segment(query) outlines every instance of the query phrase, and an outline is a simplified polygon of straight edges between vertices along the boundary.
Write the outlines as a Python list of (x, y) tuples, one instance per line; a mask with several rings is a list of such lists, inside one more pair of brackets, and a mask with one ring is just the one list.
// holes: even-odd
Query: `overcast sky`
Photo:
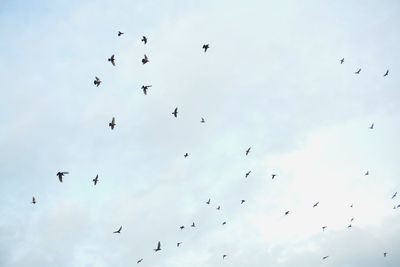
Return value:
[[(343, 0), (339, 1), (295, 0), (263, 1), (181, 1), (81, 0), (39, 1), (1, 0), (0, 5), (0, 122), (0, 265), (6, 267), (81, 267), (136, 266), (136, 261), (143, 258), (139, 266), (180, 267), (252, 266), (309, 267), (319, 266), (376, 267), (400, 266), (400, 210), (392, 207), (400, 204), (400, 99), (399, 86), (400, 60), (399, 45), (400, 5), (398, 1)], [(56, 175), (57, 171), (70, 171), (61, 184)], [(113, 116), (117, 119), (114, 131), (107, 126)], [(152, 85), (145, 97), (140, 87), (147, 84)], [(92, 83), (96, 75), (103, 81), (98, 88)], [(141, 60), (145, 53), (151, 62), (143, 66)], [(115, 53), (116, 67), (106, 60)], [(201, 46), (210, 43), (210, 48), (205, 54)], [(97, 173), (100, 180), (95, 187), (92, 182)], [(177, 119), (171, 114), (176, 106), (179, 112)], [(142, 35), (149, 37), (146, 46), (141, 41)], [(159, 240), (162, 250), (153, 252)], [(122, 225), (121, 234), (112, 234)], [(118, 38), (117, 31), (126, 33)], [(382, 77), (388, 68), (389, 76)], [(391, 199), (396, 190), (399, 196)], [(273, 181), (270, 174), (278, 174)]]

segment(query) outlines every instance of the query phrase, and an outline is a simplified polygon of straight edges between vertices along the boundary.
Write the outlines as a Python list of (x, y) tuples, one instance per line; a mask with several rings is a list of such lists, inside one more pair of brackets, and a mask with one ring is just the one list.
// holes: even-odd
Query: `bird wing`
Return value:
[(115, 124), (115, 116), (114, 118), (113, 116), (112, 121), (112, 122), (110, 123)]
[(62, 174), (69, 174), (69, 172), (62, 172)]
[(148, 60), (148, 58), (146, 54), (144, 54), (144, 59), (147, 60)]
[(160, 249), (161, 245), (159, 240), (157, 247), (157, 249)]

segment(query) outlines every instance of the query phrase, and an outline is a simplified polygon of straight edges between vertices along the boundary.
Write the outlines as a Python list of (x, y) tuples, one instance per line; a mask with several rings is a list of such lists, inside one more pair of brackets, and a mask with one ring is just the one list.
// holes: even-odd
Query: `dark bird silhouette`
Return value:
[(389, 72), (389, 70), (387, 70), (383, 76), (384, 77), (388, 76)]
[(142, 36), (142, 37), (141, 41), (145, 44), (147, 44), (147, 37), (146, 36)]
[(343, 64), (344, 63), (344, 59), (343, 57), (340, 61), (340, 64)]
[(350, 223), (347, 227), (347, 228), (351, 228), (352, 226)]
[(364, 174), (365, 176), (369, 175), (369, 171), (368, 171)]
[(245, 201), (246, 200), (241, 200), (241, 204), (243, 204)]
[(322, 228), (323, 232), (327, 227), (328, 226), (323, 226)]
[(350, 222), (354, 221), (354, 217), (350, 219)]
[(161, 246), (160, 241), (158, 241), (157, 248), (156, 249), (152, 249), (155, 251), (156, 251), (156, 252), (161, 250)]
[(177, 118), (178, 110), (177, 106), (172, 113), (173, 114), (175, 118)]
[(202, 47), (204, 50), (205, 53), (209, 48), (209, 44), (204, 44)]
[(188, 157), (188, 153), (185, 153), (184, 156), (186, 159)]
[(210, 204), (210, 198), (206, 203), (206, 204)]
[(180, 229), (183, 230), (184, 228), (184, 226), (180, 226)]
[(397, 192), (395, 192), (392, 197), (392, 199), (396, 197), (397, 196)]
[(350, 207), (353, 208), (353, 204), (351, 204)]
[(193, 222), (191, 226), (191, 227), (195, 227), (195, 223)]
[(143, 257), (141, 260), (140, 258), (137, 262), (137, 264), (142, 262), (143, 261)]
[(120, 226), (120, 228), (118, 230), (113, 232), (114, 233), (116, 233), (120, 234), (122, 229), (122, 226)]
[(95, 178), (92, 180), (94, 183), (94, 185), (96, 185), (98, 181), (98, 173)]
[(371, 129), (374, 129), (374, 124), (373, 122), (369, 128)]
[(313, 206), (313, 208), (317, 207), (319, 203), (320, 202), (316, 202)]
[(224, 260), (227, 256), (225, 253), (223, 256), (223, 258)]
[(387, 256), (387, 252), (386, 252), (383, 253), (385, 258)]
[(151, 85), (142, 85), (141, 89), (143, 90), (144, 95), (147, 95), (147, 90), (151, 87), (153, 86)]
[(220, 210), (220, 205), (215, 209)]
[(95, 75), (94, 85), (95, 84), (97, 88), (101, 83), (102, 81), (96, 76)]
[(273, 179), (278, 175), (276, 174), (272, 174), (271, 177)]
[(146, 54), (144, 54), (144, 58), (142, 60), (142, 64), (145, 64), (149, 62), (148, 58)]
[(250, 153), (251, 147), (249, 147), (246, 151), (246, 156)]
[(182, 243), (183, 242), (178, 242), (177, 245), (178, 248)]
[(108, 57), (108, 61), (111, 62), (112, 65), (115, 66), (115, 58), (114, 53), (109, 59)]
[(115, 118), (113, 117), (111, 122), (109, 124), (109, 128), (110, 126), (112, 131), (116, 125), (115, 122)]
[(32, 203), (31, 201), (32, 204), (36, 204), (36, 201), (34, 195), (32, 198)]
[(289, 211), (286, 211), (285, 214), (286, 217), (289, 213)]
[(322, 259), (324, 260), (328, 258), (330, 256), (324, 256)]
[(123, 32), (119, 31), (118, 32), (118, 36), (120, 36), (124, 34)]
[(249, 171), (245, 174), (245, 178), (246, 178), (250, 175), (251, 171)]
[(203, 123), (205, 123), (205, 121), (203, 117), (202, 117), (200, 122)]
[(356, 74), (360, 74), (361, 70), (361, 67), (359, 70), (354, 73)]
[(59, 172), (56, 174), (58, 177), (60, 182), (63, 182), (63, 176), (67, 174), (69, 174), (69, 172), (67, 172), (63, 171), (65, 172)]
[(222, 225), (226, 225), (226, 224), (225, 220), (222, 224)]

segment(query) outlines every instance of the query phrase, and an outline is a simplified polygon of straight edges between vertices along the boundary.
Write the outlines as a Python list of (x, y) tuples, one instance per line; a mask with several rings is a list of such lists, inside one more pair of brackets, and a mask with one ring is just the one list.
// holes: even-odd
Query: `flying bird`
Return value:
[(65, 172), (59, 172), (56, 174), (58, 177), (60, 182), (63, 182), (63, 176), (67, 174), (69, 174), (69, 172), (67, 172), (63, 171)]
[(141, 260), (140, 258), (137, 262), (137, 264), (142, 262), (143, 261), (143, 257)]
[(324, 256), (322, 259), (324, 260), (328, 258), (330, 256)]
[(203, 48), (205, 53), (209, 48), (209, 44), (204, 44), (202, 47), (202, 50)]
[(97, 88), (101, 83), (102, 81), (96, 76), (95, 75), (94, 85), (95, 84)]
[(145, 44), (147, 44), (147, 37), (146, 36), (142, 36), (142, 37), (141, 41)]
[(114, 53), (109, 59), (108, 57), (108, 61), (112, 63), (113, 66), (115, 66), (115, 58)]
[(177, 245), (178, 248), (182, 243), (183, 242), (178, 242)]
[(202, 117), (200, 122), (203, 123), (205, 123), (205, 119)]
[(397, 196), (397, 192), (396, 191), (392, 197), (392, 199), (396, 197)]
[(289, 214), (289, 211), (286, 211), (285, 214), (285, 216)]
[(317, 207), (319, 203), (320, 202), (316, 202), (313, 206), (313, 208)]
[(215, 209), (220, 210), (220, 205), (217, 205), (219, 206)]
[(191, 226), (191, 227), (195, 227), (195, 223), (193, 222)]
[(226, 225), (226, 224), (225, 220), (222, 224), (222, 225)]
[(175, 118), (177, 118), (178, 110), (177, 106), (172, 113), (173, 114)]
[(389, 70), (387, 70), (383, 76), (384, 77), (388, 76), (389, 72)]
[(272, 174), (271, 176), (272, 180), (278, 175), (276, 174)]
[(119, 31), (118, 32), (118, 36), (120, 36), (124, 34), (123, 32)]
[(251, 171), (249, 171), (245, 174), (245, 178), (246, 178), (250, 175)]
[(110, 126), (112, 131), (113, 130), (116, 124), (115, 123), (115, 118), (113, 117), (111, 122), (109, 124), (109, 128)]
[(365, 176), (369, 175), (369, 171), (368, 171), (364, 174)]
[(241, 200), (241, 204), (243, 204), (245, 201), (246, 200)]
[(206, 204), (210, 204), (210, 198), (206, 203)]
[(374, 124), (373, 122), (369, 128), (371, 129), (374, 129)]
[(343, 64), (344, 63), (344, 59), (343, 57), (340, 61), (340, 64)]
[(353, 208), (353, 204), (351, 204), (350, 207)]
[(98, 181), (98, 173), (95, 178), (92, 180), (94, 183), (94, 185), (96, 185)]
[(327, 227), (328, 226), (323, 226), (322, 228), (323, 232)]
[(32, 203), (31, 201), (32, 204), (36, 204), (36, 201), (34, 195), (32, 198)]
[(354, 217), (352, 218), (351, 218), (350, 222), (354, 221)]
[(251, 149), (251, 147), (249, 147), (246, 151), (246, 157), (248, 155)]
[(185, 153), (184, 156), (186, 159), (188, 157), (188, 153)]
[(180, 226), (180, 229), (183, 230), (184, 228), (184, 226)]
[(153, 86), (151, 85), (142, 85), (141, 89), (143, 90), (144, 95), (147, 95), (147, 90), (151, 87)]
[(386, 252), (383, 253), (385, 258), (387, 256), (387, 252)]
[(351, 228), (353, 226), (351, 224), (347, 226), (347, 228)]
[(152, 249), (155, 251), (156, 251), (156, 252), (161, 250), (161, 246), (160, 241), (158, 241), (157, 248), (156, 249)]
[(114, 233), (116, 233), (120, 234), (122, 229), (122, 226), (120, 226), (120, 228), (118, 230), (113, 232)]
[(356, 74), (360, 74), (361, 70), (361, 67), (359, 70), (354, 73)]
[(223, 256), (223, 259), (226, 259), (224, 258), (228, 256), (226, 255), (225, 253)]
[(148, 58), (146, 54), (144, 54), (144, 58), (142, 60), (142, 64), (145, 64), (149, 62)]

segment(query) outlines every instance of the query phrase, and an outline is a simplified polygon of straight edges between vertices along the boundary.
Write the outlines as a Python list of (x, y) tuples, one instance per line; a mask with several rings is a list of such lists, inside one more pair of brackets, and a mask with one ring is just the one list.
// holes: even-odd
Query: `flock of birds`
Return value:
[[(59, 171), (56, 175), (58, 178), (61, 184), (65, 175), (70, 173), (66, 171)], [(151, 85), (144, 85), (140, 87), (143, 91), (144, 95), (147, 95), (147, 91), (153, 86)], [(116, 121), (114, 116), (111, 121), (108, 125), (113, 131), (116, 126)], [(95, 76), (94, 85), (98, 88), (102, 82), (99, 77)], [(149, 58), (145, 53), (141, 61), (143, 65), (149, 63)], [(113, 66), (116, 66), (114, 53), (108, 60)], [(155, 248), (153, 250), (156, 252), (161, 251), (161, 243), (159, 240)], [(176, 119), (178, 116), (178, 107), (175, 107), (172, 114)], [(147, 36), (142, 36), (141, 42), (145, 45), (147, 44), (148, 40)], [(204, 44), (202, 47), (205, 53), (210, 48), (210, 44)], [(94, 186), (96, 186), (99, 180), (99, 176), (97, 173), (96, 178), (92, 179)], [(117, 234), (121, 234), (123, 226), (119, 226), (118, 230), (111, 232)], [(346, 227), (350, 229), (355, 218), (354, 217), (350, 219), (350, 224)], [(245, 151), (245, 155), (248, 156), (251, 150), (251, 146)], [(245, 173), (245, 178), (248, 178), (252, 171), (250, 170)], [(274, 173), (275, 174), (271, 174), (271, 179), (273, 180), (279, 175)], [(32, 198), (32, 204), (36, 204), (37, 201), (34, 195)], [(388, 76), (390, 70), (386, 70), (383, 76), (384, 77)], [(208, 199), (204, 204), (211, 205), (211, 199)], [(360, 74), (362, 69), (360, 67), (354, 74)], [(311, 208), (316, 208), (319, 204), (318, 200)], [(117, 32), (118, 37), (119, 37), (125, 34), (120, 31)], [(288, 210), (284, 212), (284, 216), (289, 215), (290, 211)], [(326, 230), (327, 226), (325, 225), (321, 227), (323, 232)], [(374, 129), (374, 122), (369, 127), (370, 130)], [(225, 259), (229, 255), (223, 254), (221, 259)], [(344, 58), (340, 59), (340, 64), (343, 64), (345, 60)], [(200, 123), (205, 123), (205, 119), (201, 117)], [(183, 242), (179, 242), (175, 245), (179, 248), (182, 243)], [(322, 257), (322, 260), (325, 260), (330, 256), (328, 255)], [(196, 227), (195, 222), (193, 222), (189, 227)], [(400, 204), (394, 206), (393, 209), (400, 208)], [(190, 154), (185, 153), (183, 158), (187, 158)], [(239, 204), (244, 204), (246, 200), (242, 199)], [(397, 191), (392, 196), (393, 200), (397, 195)], [(182, 230), (186, 227), (183, 225), (178, 228)], [(385, 257), (389, 254), (384, 251), (383, 256)], [(144, 260), (142, 258), (136, 261), (140, 263)], [(226, 220), (221, 224), (226, 226)], [(368, 171), (363, 175), (369, 175), (369, 171)], [(220, 210), (220, 205), (218, 205), (217, 210)], [(353, 208), (353, 204), (351, 204), (349, 208)]]

